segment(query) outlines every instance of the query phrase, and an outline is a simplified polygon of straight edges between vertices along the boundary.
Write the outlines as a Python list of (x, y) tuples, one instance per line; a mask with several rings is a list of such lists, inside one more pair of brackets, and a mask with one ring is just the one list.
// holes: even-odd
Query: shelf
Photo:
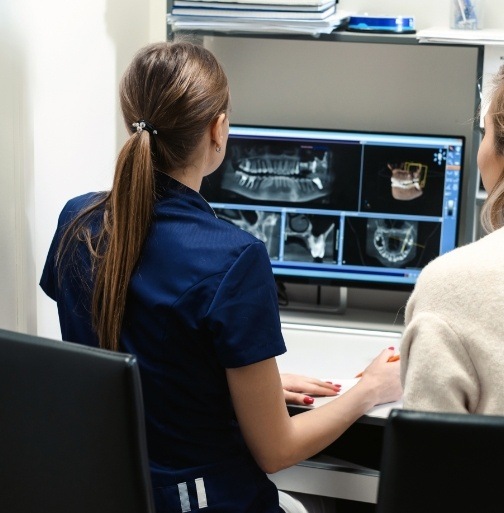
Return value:
[(208, 36), (271, 39), (298, 40), (307, 40), (352, 43), (414, 45), (445, 46), (481, 46), (482, 42), (477, 40), (444, 39), (429, 39), (419, 38), (419, 34), (369, 33), (354, 32), (341, 29), (335, 29), (331, 34), (300, 34), (284, 32), (279, 33), (269, 32), (233, 31), (193, 30), (189, 31), (181, 30), (172, 31), (168, 23), (168, 35), (185, 34), (183, 35), (191, 34), (198, 37)]
[(179, 31), (172, 31), (168, 24), (169, 33), (173, 35), (180, 34), (192, 34), (196, 36), (234, 37), (249, 38), (274, 39), (297, 40), (309, 40), (351, 43), (388, 44), (414, 45), (419, 44), (415, 34), (377, 34), (361, 33), (342, 30), (336, 30), (329, 34), (318, 34), (314, 35), (306, 34), (284, 33), (233, 31), (211, 31), (207, 30)]

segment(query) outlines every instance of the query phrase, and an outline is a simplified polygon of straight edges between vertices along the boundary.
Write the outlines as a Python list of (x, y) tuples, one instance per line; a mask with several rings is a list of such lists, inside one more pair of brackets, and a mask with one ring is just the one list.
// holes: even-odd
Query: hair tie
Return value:
[(155, 135), (158, 133), (156, 129), (149, 123), (144, 120), (139, 121), (132, 124), (133, 129), (136, 130), (137, 133), (141, 133), (144, 129), (150, 133), (151, 135)]

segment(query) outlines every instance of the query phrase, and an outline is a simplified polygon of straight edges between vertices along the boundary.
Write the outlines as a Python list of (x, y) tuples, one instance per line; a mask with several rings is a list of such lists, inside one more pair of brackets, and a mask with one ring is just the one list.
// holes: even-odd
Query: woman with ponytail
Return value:
[[(267, 475), (312, 456), (337, 439), (354, 421), (376, 404), (397, 400), (401, 393), (398, 363), (386, 363), (392, 351), (386, 348), (365, 371), (360, 381), (348, 392), (324, 406), (290, 418), (282, 385), (275, 358), (285, 351), (278, 310), (277, 292), (266, 247), (257, 238), (218, 218), (199, 192), (203, 178), (217, 169), (224, 159), (229, 128), (229, 91), (226, 75), (215, 57), (205, 47), (186, 42), (148, 44), (139, 51), (124, 74), (120, 88), (121, 109), (130, 135), (119, 155), (110, 192), (90, 193), (72, 199), (63, 207), (41, 280), (42, 289), (57, 302), (63, 339), (136, 355), (141, 373), (149, 456), (157, 513), (203, 510), (208, 513), (279, 513), (278, 491)], [(306, 380), (307, 392), (336, 396), (338, 390), (317, 380)], [(297, 389), (304, 378), (285, 375), (291, 389)]]

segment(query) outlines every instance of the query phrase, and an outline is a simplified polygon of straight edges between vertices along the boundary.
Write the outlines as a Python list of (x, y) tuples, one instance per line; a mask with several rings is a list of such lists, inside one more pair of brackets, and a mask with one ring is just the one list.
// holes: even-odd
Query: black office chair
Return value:
[(137, 360), (132, 356), (8, 331), (0, 330), (0, 511), (7, 513), (154, 513), (154, 509), (146, 448), (143, 406)]
[(385, 427), (376, 513), (500, 513), (504, 510), (503, 483), (504, 448), (504, 416), (471, 415), (443, 413), (433, 413), (393, 409), (390, 414)]

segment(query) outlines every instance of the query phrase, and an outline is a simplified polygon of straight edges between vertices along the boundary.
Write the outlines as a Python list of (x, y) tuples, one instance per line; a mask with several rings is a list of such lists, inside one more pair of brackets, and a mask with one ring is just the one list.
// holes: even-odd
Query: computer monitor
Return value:
[(411, 291), (422, 268), (434, 258), (456, 247), (460, 218), (460, 192), (462, 187), (465, 140), (463, 136), (394, 133), (241, 125), (232, 125), (224, 160), (215, 173), (204, 179), (201, 192), (218, 216), (253, 234), (265, 242), (275, 276), (281, 281), (328, 285), (373, 287)]

